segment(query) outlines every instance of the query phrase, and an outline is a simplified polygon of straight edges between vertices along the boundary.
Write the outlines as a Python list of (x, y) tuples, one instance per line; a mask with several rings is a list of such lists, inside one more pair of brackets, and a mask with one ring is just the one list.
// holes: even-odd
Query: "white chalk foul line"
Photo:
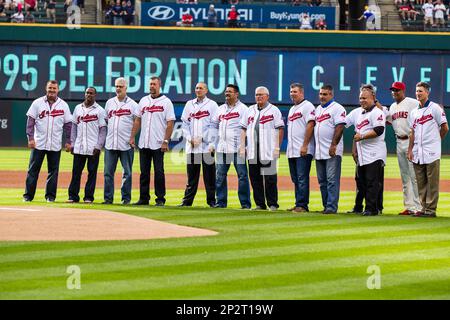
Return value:
[(18, 208), (14, 208), (0, 207), (0, 210), (18, 211), (23, 211), (34, 212), (38, 212), (42, 210), (34, 209), (28, 209)]

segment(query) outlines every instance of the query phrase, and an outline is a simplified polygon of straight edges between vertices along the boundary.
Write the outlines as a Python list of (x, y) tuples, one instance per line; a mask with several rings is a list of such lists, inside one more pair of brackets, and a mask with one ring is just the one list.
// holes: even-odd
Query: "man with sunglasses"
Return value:
[(397, 152), (398, 162), (400, 170), (403, 188), (403, 194), (404, 210), (398, 214), (401, 215), (411, 215), (421, 209), (420, 204), (417, 184), (413, 164), (407, 160), (407, 156), (409, 141), (410, 127), (408, 122), (408, 118), (412, 111), (418, 108), (419, 102), (412, 98), (406, 97), (405, 93), (406, 87), (403, 82), (394, 82), (390, 88), (394, 101), (389, 109), (389, 114), (387, 118), (387, 122), (391, 123), (395, 133), (397, 145)]

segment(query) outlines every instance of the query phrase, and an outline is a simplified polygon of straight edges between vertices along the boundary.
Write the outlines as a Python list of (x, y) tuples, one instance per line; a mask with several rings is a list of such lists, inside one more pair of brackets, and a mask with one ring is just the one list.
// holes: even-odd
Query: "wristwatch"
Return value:
[(168, 144), (170, 142), (167, 140), (163, 140), (163, 144), (164, 143)]

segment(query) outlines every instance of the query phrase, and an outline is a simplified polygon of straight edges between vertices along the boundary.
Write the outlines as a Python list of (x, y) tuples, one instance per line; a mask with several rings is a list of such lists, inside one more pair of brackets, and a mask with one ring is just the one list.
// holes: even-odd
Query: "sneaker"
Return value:
[(93, 200), (84, 200), (84, 203), (87, 204), (92, 204), (93, 202)]
[(415, 212), (408, 209), (405, 209), (405, 210), (399, 213), (398, 215), (403, 215), (407, 216), (414, 215), (415, 213)]
[(177, 205), (177, 207), (190, 207), (193, 206), (186, 203), (183, 202), (183, 203)]
[(322, 212), (324, 214), (337, 214), (337, 212), (327, 209)]
[(64, 202), (66, 203), (76, 203), (79, 202), (72, 199), (69, 199)]
[(23, 198), (23, 202), (31, 202), (32, 200), (28, 198)]
[(149, 205), (149, 201), (146, 201), (140, 200), (138, 201), (134, 203), (132, 204), (134, 205)]
[(364, 211), (362, 215), (365, 216), (377, 216), (378, 214), (378, 212), (376, 212)]
[(55, 201), (55, 199), (48, 198), (47, 197), (46, 202), (50, 203), (54, 203)]
[(435, 218), (436, 216), (436, 214), (435, 213), (423, 212), (419, 211), (412, 215), (414, 217), (420, 217), (431, 218)]
[(252, 208), (248, 206), (241, 206), (241, 209), (244, 210), (249, 210)]
[(122, 200), (121, 203), (123, 205), (129, 205), (130, 203), (130, 201), (128, 200)]
[(278, 207), (274, 206), (270, 206), (269, 209), (271, 211), (277, 211), (278, 209)]
[(256, 207), (251, 209), (252, 210), (266, 210), (266, 208), (265, 207), (257, 206)]
[(307, 212), (309, 211), (302, 207), (296, 207), (290, 211), (296, 213), (302, 213)]
[(352, 209), (351, 211), (347, 211), (346, 213), (353, 214), (361, 214), (364, 212), (361, 210)]
[(216, 204), (211, 207), (213, 208), (227, 208), (223, 205), (220, 204)]

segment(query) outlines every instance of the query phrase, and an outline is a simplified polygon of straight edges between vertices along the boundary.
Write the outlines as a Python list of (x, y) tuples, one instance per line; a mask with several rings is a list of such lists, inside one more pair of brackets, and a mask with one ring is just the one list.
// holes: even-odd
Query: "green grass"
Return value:
[[(17, 171), (26, 171), (29, 159), (30, 151), (26, 149), (0, 149), (0, 170)], [(168, 173), (186, 173), (184, 153), (169, 152), (165, 158), (165, 171)], [(387, 160), (387, 164), (385, 168), (385, 178), (399, 178), (400, 176), (397, 159), (396, 155), (390, 155)], [(345, 155), (342, 164), (342, 177), (354, 177), (355, 165), (350, 155)], [(68, 172), (72, 171), (72, 156), (68, 153), (62, 151), (60, 169), (61, 172)], [(450, 179), (450, 156), (444, 156), (441, 161), (441, 179)], [(288, 162), (285, 154), (282, 154), (279, 163), (279, 175), (289, 176), (289, 171)], [(133, 172), (139, 172), (139, 155), (136, 151)], [(102, 152), (99, 167), (99, 172), (103, 172), (104, 164)], [(315, 164), (313, 160), (311, 171), (311, 176), (316, 176)], [(231, 175), (235, 174), (234, 170), (230, 170)]]
[[(324, 216), (316, 213), (294, 214), (281, 211), (275, 213), (242, 211), (235, 209), (221, 209), (213, 210), (204, 207), (204, 191), (199, 191), (194, 208), (175, 208), (183, 192), (179, 190), (168, 190), (168, 206), (162, 209), (154, 207), (110, 206), (95, 205), (95, 209), (106, 209), (179, 224), (206, 228), (218, 231), (220, 235), (209, 237), (139, 241), (77, 242), (0, 242), (0, 299), (423, 299), (450, 299), (450, 214), (450, 200), (442, 197), (437, 219), (423, 219), (397, 216), (400, 192), (386, 193), (384, 215), (376, 217), (363, 217), (346, 214)], [(81, 269), (81, 290), (66, 290), (66, 267), (77, 264)], [(368, 278), (367, 268), (372, 265), (380, 266), (381, 273), (381, 290), (370, 290), (365, 286)], [(21, 189), (3, 189), (0, 206), (19, 204)], [(354, 194), (350, 192), (342, 192), (340, 211), (350, 210)], [(279, 195), (282, 209), (292, 205), (292, 193), (283, 190)], [(321, 210), (319, 194), (313, 191), (311, 198), (312, 210)], [(42, 201), (43, 191), (39, 190), (34, 205), (48, 205)], [(230, 194), (230, 206), (238, 206), (236, 192)], [(64, 208), (74, 206), (61, 203), (51, 205)], [(92, 206), (76, 205), (85, 209)]]

